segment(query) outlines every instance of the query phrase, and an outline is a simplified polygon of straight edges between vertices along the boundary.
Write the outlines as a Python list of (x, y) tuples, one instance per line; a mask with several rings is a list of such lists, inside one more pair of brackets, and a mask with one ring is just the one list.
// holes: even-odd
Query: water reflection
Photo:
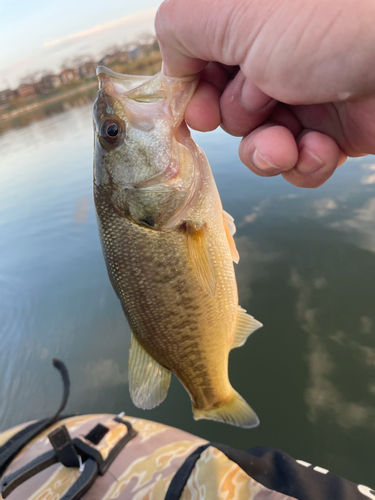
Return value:
[(375, 198), (369, 198), (361, 208), (354, 209), (351, 217), (343, 220), (332, 222), (330, 227), (343, 231), (348, 234), (350, 239), (361, 248), (374, 252), (375, 252), (375, 229), (374, 225), (375, 217)]
[(61, 357), (70, 369), (72, 384), (69, 412), (118, 412), (124, 409), (130, 414), (158, 420), (204, 437), (244, 448), (258, 444), (278, 446), (294, 456), (319, 465), (356, 482), (373, 485), (375, 401), (375, 340), (374, 336), (375, 246), (375, 191), (373, 158), (350, 160), (319, 190), (302, 190), (289, 185), (282, 178), (263, 179), (250, 173), (237, 159), (238, 139), (229, 137), (220, 131), (209, 134), (193, 134), (210, 159), (225, 209), (235, 218), (237, 227), (236, 242), (241, 258), (236, 270), (241, 305), (265, 325), (250, 337), (246, 345), (230, 354), (230, 377), (234, 387), (247, 399), (261, 417), (261, 427), (249, 431), (204, 421), (194, 422), (186, 393), (174, 379), (167, 400), (159, 407), (147, 413), (132, 406), (127, 387), (126, 362), (130, 332), (119, 303), (109, 283), (98, 239), (92, 195), (92, 137), (91, 104), (55, 113), (50, 110), (39, 116), (45, 118), (5, 132), (0, 136), (2, 156), (0, 192), (0, 402), (0, 428), (4, 429), (28, 419), (41, 418), (53, 412), (58, 400), (59, 379), (50, 366), (51, 356)]
[(7, 119), (0, 119), (0, 134), (10, 130), (25, 127), (36, 121), (41, 121), (47, 118), (67, 111), (73, 108), (86, 106), (89, 104), (93, 103), (96, 97), (96, 89), (92, 88), (82, 94), (74, 95), (70, 97), (64, 97), (63, 100), (46, 104), (43, 106), (36, 109), (32, 109), (28, 112), (23, 113), (15, 117)]
[[(319, 418), (327, 420), (327, 418), (344, 429), (368, 427), (371, 432), (375, 427), (375, 406), (358, 401), (358, 394), (356, 394), (357, 401), (345, 397), (346, 387), (341, 388), (337, 381), (340, 370), (344, 372), (338, 379), (345, 380), (347, 366), (340, 363), (340, 359), (348, 355), (348, 347), (350, 356), (356, 351), (361, 354), (357, 368), (363, 368), (363, 360), (369, 366), (375, 367), (375, 349), (371, 347), (360, 345), (341, 330), (334, 332), (325, 337), (326, 326), (320, 323), (320, 310), (313, 307), (319, 300), (318, 295), (330, 287), (325, 277), (317, 277), (310, 282), (304, 280), (297, 270), (293, 268), (290, 279), (290, 285), (298, 291), (298, 295), (296, 303), (296, 318), (302, 328), (308, 335), (308, 342), (309, 352), (307, 356), (309, 371), (309, 384), (305, 391), (305, 399), (308, 409), (308, 418), (315, 424)], [(362, 316), (360, 320), (361, 326), (367, 328), (373, 323), (370, 318)], [(356, 378), (354, 368), (357, 364), (353, 362), (350, 377)], [(374, 379), (374, 374), (370, 370), (368, 380)]]

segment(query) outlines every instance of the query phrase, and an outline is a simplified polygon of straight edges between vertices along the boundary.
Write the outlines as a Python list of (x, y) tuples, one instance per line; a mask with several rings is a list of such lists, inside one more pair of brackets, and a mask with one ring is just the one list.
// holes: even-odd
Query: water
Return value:
[(1, 162), (0, 167), (0, 429), (53, 413), (60, 399), (61, 382), (51, 366), (51, 358), (55, 356), (64, 360), (70, 370), (72, 389), (67, 412), (117, 412), (124, 410), (131, 415), (152, 419), (184, 429), (197, 435), (245, 449), (258, 444), (278, 447), (295, 457), (325, 468), (352, 481), (374, 486), (375, 398), (375, 159), (371, 157), (347, 161), (326, 185), (316, 190), (304, 190), (293, 187), (280, 178), (265, 179), (253, 175), (239, 161), (236, 155), (238, 140), (218, 131), (208, 134), (193, 134), (210, 160), (225, 209), (236, 219), (237, 227), (236, 240), (241, 259), (236, 269), (241, 305), (266, 325), (248, 340), (247, 344), (230, 354), (230, 377), (233, 385), (256, 410), (261, 420), (260, 428), (244, 430), (207, 421), (193, 422), (188, 395), (174, 379), (168, 397), (161, 406), (151, 411), (138, 410), (132, 404), (128, 393), (126, 372), (129, 330), (120, 306), (107, 276), (98, 238), (92, 195), (92, 140), (91, 107), (86, 105), (0, 135)]

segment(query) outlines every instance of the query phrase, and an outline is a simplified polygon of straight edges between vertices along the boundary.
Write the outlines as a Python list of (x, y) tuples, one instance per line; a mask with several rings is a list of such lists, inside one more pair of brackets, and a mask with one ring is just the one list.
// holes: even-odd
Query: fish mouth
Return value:
[(148, 103), (164, 101), (172, 96), (178, 88), (183, 87), (187, 84), (192, 83), (194, 91), (199, 79), (199, 75), (193, 75), (181, 78), (165, 76), (159, 72), (155, 75), (148, 76), (142, 75), (131, 75), (118, 73), (110, 69), (103, 66), (98, 66), (96, 72), (99, 82), (99, 90), (103, 90), (110, 95), (118, 97), (124, 97), (135, 101)]
[(101, 84), (107, 80), (106, 76), (107, 77), (115, 82), (117, 82), (123, 87), (127, 87), (128, 91), (132, 90), (143, 84), (150, 79), (154, 78), (154, 76), (140, 75), (130, 75), (118, 73), (104, 66), (99, 65), (96, 70), (96, 74), (99, 80), (99, 89), (101, 89)]

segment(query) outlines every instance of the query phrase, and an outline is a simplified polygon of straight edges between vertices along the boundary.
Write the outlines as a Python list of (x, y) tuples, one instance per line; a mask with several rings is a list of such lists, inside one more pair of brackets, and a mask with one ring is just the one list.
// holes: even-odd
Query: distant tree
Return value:
[(115, 54), (120, 51), (121, 51), (121, 46), (117, 44), (115, 44), (107, 48), (104, 55), (111, 55)]
[(66, 69), (71, 68), (71, 58), (65, 58), (62, 64), (61, 65), (61, 70), (62, 70)]
[(45, 70), (38, 70), (30, 73), (25, 76), (26, 77), (21, 78), (20, 83), (23, 84), (28, 84), (33, 85), (39, 82), (42, 77), (47, 75), (48, 73), (49, 75), (49, 71), (44, 69)]
[(78, 68), (88, 62), (94, 62), (95, 60), (92, 55), (86, 54), (79, 54), (70, 59), (70, 62), (71, 66), (69, 67)]

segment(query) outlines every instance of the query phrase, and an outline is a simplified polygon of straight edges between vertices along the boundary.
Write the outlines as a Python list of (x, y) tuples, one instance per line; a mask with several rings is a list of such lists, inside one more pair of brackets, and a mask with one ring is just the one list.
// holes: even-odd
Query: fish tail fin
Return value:
[(193, 406), (193, 415), (195, 420), (204, 419), (213, 420), (245, 428), (251, 428), (259, 425), (259, 419), (255, 412), (241, 396), (233, 389), (230, 399), (222, 403), (218, 403), (213, 407), (206, 410), (201, 410)]

